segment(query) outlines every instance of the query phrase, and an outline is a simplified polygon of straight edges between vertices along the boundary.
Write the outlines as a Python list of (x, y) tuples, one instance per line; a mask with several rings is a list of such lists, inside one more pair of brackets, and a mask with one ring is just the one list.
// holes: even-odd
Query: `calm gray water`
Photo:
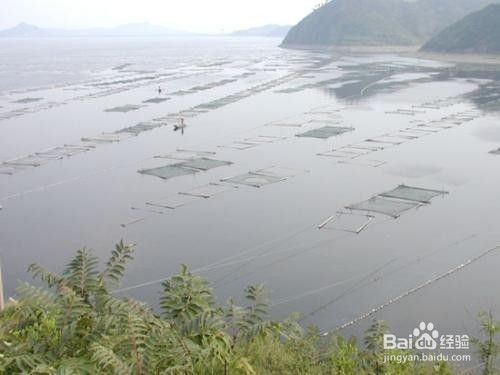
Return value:
[[(48, 162), (38, 167), (16, 166), (14, 175), (0, 173), (0, 247), (7, 295), (13, 295), (17, 280), (28, 280), (26, 265), (37, 261), (59, 272), (78, 248), (88, 246), (104, 258), (118, 239), (137, 243), (136, 258), (130, 267), (121, 292), (153, 303), (160, 295), (159, 281), (177, 271), (183, 262), (213, 282), (221, 302), (231, 296), (240, 298), (246, 285), (263, 282), (269, 288), (273, 315), (280, 318), (295, 310), (307, 314), (304, 324), (314, 323), (328, 331), (467, 262), (500, 243), (500, 210), (498, 169), (500, 156), (488, 153), (500, 146), (499, 116), (487, 105), (495, 73), (480, 75), (480, 67), (460, 73), (447, 64), (392, 55), (348, 56), (281, 50), (276, 39), (199, 38), (82, 39), (0, 40), (0, 161), (16, 160), (56, 146), (81, 145), (82, 139), (127, 128), (142, 122), (164, 125), (116, 143), (101, 142), (88, 152)], [(474, 333), (477, 313), (488, 308), (498, 312), (499, 302), (495, 287), (500, 282), (498, 250), (445, 278), (429, 285), (379, 311), (374, 317), (387, 320), (395, 332), (405, 336), (421, 320), (434, 322), (443, 332)], [(395, 219), (379, 215), (360, 233), (318, 228), (318, 224), (348, 206), (394, 188), (400, 184), (442, 190), (450, 193)], [(230, 177), (274, 166), (293, 170), (294, 177), (259, 188), (241, 185), (223, 193), (173, 210), (146, 204)], [(137, 172), (175, 162), (154, 156), (175, 153), (177, 149), (206, 150), (213, 159), (231, 161), (232, 165), (166, 180)], [(397, 134), (423, 124), (434, 125), (417, 138), (414, 131), (407, 131), (404, 143), (368, 153), (355, 159), (317, 155), (380, 136)], [(354, 130), (330, 139), (303, 138), (295, 135), (326, 125), (350, 127)], [(209, 102), (209, 110), (194, 117), (184, 114), (187, 125), (184, 134), (172, 131), (180, 112)], [(358, 333), (371, 322), (369, 318), (347, 329), (345, 334)], [(141, 105), (139, 109), (128, 112), (105, 111), (126, 105)], [(214, 109), (214, 101), (238, 93), (228, 104)], [(247, 142), (248, 149), (234, 150), (235, 142)], [(143, 103), (158, 97), (170, 99), (159, 103)]]

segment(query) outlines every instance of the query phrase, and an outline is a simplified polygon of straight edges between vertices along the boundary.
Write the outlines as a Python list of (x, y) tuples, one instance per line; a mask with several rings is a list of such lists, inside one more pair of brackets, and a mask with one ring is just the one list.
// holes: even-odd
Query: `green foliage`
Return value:
[(61, 275), (53, 273), (38, 265), (30, 265), (29, 270), (47, 285), (47, 290), (24, 283), (19, 284), (17, 299), (0, 313), (0, 374), (115, 374), (134, 375), (157, 374), (233, 374), (237, 375), (278, 374), (316, 375), (329, 374), (447, 374), (448, 368), (445, 364), (382, 364), (382, 337), (387, 328), (384, 322), (375, 322), (365, 335), (365, 351), (352, 339), (347, 340), (335, 335), (322, 336), (314, 326), (304, 331), (297, 322), (299, 315), (293, 315), (281, 322), (268, 319), (267, 293), (262, 285), (249, 286), (245, 291), (246, 304), (240, 307), (231, 300), (224, 306), (217, 305), (210, 285), (204, 279), (190, 273), (186, 266), (182, 266), (179, 273), (163, 283), (163, 293), (160, 299), (161, 314), (157, 314), (146, 304), (130, 299), (118, 297), (109, 292), (120, 283), (128, 263), (132, 258), (134, 247), (119, 242), (101, 271), (98, 260), (90, 249), (80, 249)]
[(481, 330), (482, 335), (484, 336), (483, 340), (477, 339), (478, 338), (471, 340), (475, 346), (483, 367), (483, 374), (488, 375), (496, 373), (497, 369), (495, 367), (496, 360), (500, 352), (500, 346), (496, 340), (496, 336), (500, 333), (500, 322), (495, 320), (490, 312), (483, 312), (479, 314)]

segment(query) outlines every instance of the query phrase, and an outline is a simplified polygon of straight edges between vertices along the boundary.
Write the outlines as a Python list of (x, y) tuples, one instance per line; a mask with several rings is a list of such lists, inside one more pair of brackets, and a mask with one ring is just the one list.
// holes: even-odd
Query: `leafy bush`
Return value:
[(354, 340), (332, 335), (325, 339), (314, 326), (304, 331), (297, 322), (298, 316), (294, 315), (283, 321), (274, 321), (267, 318), (268, 304), (263, 286), (250, 286), (244, 291), (248, 306), (238, 306), (231, 300), (224, 306), (217, 305), (210, 285), (201, 277), (191, 274), (186, 266), (182, 266), (179, 273), (163, 283), (163, 294), (160, 300), (161, 312), (156, 312), (148, 305), (131, 299), (116, 297), (111, 291), (120, 283), (128, 262), (132, 259), (134, 247), (121, 242), (116, 245), (103, 270), (99, 270), (99, 261), (90, 249), (80, 249), (61, 275), (51, 272), (39, 265), (30, 265), (29, 271), (48, 286), (42, 289), (24, 282), (18, 286), (17, 297), (0, 315), (0, 373), (5, 374), (178, 374), (434, 374), (445, 374), (450, 371), (445, 364), (383, 364), (382, 337), (387, 328), (383, 322), (375, 322), (365, 336), (365, 351)]

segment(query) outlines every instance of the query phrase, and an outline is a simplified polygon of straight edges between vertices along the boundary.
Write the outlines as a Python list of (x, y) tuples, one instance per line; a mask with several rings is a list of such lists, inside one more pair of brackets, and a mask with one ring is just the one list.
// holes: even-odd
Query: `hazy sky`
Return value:
[(228, 31), (271, 23), (282, 24), (293, 24), (297, 22), (312, 10), (322, 0), (0, 0), (0, 29), (11, 27), (21, 22), (25, 22), (45, 27), (77, 28), (113, 26), (126, 23), (147, 22), (166, 26), (181, 30), (201, 32), (215, 32)]

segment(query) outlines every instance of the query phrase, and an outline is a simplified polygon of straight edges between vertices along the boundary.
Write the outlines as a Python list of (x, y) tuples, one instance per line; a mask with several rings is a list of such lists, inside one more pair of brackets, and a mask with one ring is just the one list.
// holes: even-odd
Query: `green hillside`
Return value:
[(482, 10), (469, 15), (442, 31), (423, 46), (421, 50), (428, 51), (442, 52), (463, 53), (473, 53), (496, 54), (500, 53), (500, 4), (492, 4)]
[(319, 46), (338, 45), (342, 46), (357, 45), (414, 45), (421, 44), (440, 31), (471, 12), (476, 11), (489, 4), (492, 0), (375, 0), (332, 0), (306, 17), (294, 27), (290, 31), (283, 42), (283, 46)]

